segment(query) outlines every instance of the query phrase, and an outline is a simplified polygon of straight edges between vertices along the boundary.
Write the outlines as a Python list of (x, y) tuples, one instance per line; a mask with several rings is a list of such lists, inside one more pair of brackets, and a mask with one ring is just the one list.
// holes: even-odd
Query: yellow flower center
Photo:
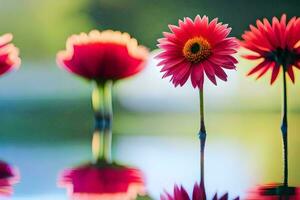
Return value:
[(195, 37), (191, 39), (190, 39), (186, 42), (182, 51), (185, 58), (189, 61), (193, 63), (197, 63), (206, 59), (210, 56), (212, 52), (210, 43), (205, 39), (201, 37)]

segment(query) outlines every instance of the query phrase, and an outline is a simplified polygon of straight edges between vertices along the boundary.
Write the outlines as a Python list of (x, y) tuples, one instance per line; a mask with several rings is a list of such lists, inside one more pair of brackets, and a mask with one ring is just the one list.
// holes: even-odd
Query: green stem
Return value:
[(200, 104), (200, 129), (199, 133), (200, 143), (200, 153), (201, 157), (200, 161), (201, 171), (201, 183), (204, 184), (204, 166), (205, 168), (204, 162), (204, 158), (205, 158), (204, 154), (206, 139), (206, 132), (204, 120), (204, 94), (203, 90), (199, 90)]
[(95, 164), (98, 160), (102, 160), (104, 157), (104, 147), (103, 149), (104, 143), (104, 136), (103, 132), (104, 122), (104, 109), (103, 90), (104, 92), (103, 84), (100, 84), (96, 83), (93, 90), (92, 95), (92, 106), (94, 113), (95, 121), (95, 125), (92, 142), (92, 150)]
[(108, 162), (112, 162), (112, 151), (111, 153), (112, 147), (112, 124), (113, 118), (112, 99), (112, 87), (113, 85), (112, 81), (107, 81), (105, 84), (104, 89), (104, 93), (105, 111), (105, 120), (106, 124), (104, 128), (104, 140), (105, 138), (104, 147), (104, 152), (105, 160)]
[(93, 154), (95, 161), (96, 162), (100, 161), (111, 162), (111, 148), (112, 130), (111, 132), (112, 124), (112, 93), (111, 95), (112, 87), (112, 81), (107, 81), (102, 83), (96, 82), (92, 95), (92, 106), (94, 111), (95, 119), (95, 128), (93, 136), (92, 146)]
[[(283, 112), (281, 130), (282, 134), (284, 155), (283, 154), (284, 160), (284, 186), (287, 187), (288, 185), (288, 132), (287, 113), (287, 91), (286, 74), (286, 70), (284, 70), (283, 75)], [(283, 67), (284, 69), (286, 68), (284, 67)]]

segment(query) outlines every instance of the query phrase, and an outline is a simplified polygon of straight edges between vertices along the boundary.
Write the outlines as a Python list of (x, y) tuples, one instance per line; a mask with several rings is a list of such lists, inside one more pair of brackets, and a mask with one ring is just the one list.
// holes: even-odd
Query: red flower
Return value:
[(232, 55), (235, 53), (238, 46), (236, 39), (228, 36), (231, 30), (228, 26), (218, 22), (217, 17), (210, 22), (206, 16), (202, 18), (198, 15), (194, 21), (189, 18), (185, 18), (184, 21), (179, 20), (179, 26), (169, 25), (169, 27), (172, 33), (164, 32), (164, 38), (158, 40), (158, 47), (164, 50), (156, 58), (161, 59), (161, 61), (158, 65), (164, 67), (160, 70), (164, 73), (163, 79), (165, 77), (172, 76), (171, 80), (175, 86), (183, 86), (190, 77), (193, 88), (197, 87), (201, 90), (203, 88), (204, 74), (205, 73), (209, 80), (216, 85), (216, 77), (217, 77), (224, 81), (227, 81), (227, 76), (223, 69), (236, 69), (235, 65), (237, 61)]
[[(191, 199), (185, 189), (181, 186), (182, 187), (178, 187), (176, 184), (174, 188), (174, 192), (173, 196), (168, 193), (164, 194), (166, 195), (161, 195), (161, 200), (206, 200), (207, 198), (205, 192), (204, 185), (202, 184), (198, 184), (196, 183), (194, 187), (193, 192), (192, 198)], [(218, 198), (217, 194), (215, 194), (212, 200), (228, 200), (228, 195), (227, 193), (222, 196), (223, 197)], [(238, 198), (234, 199), (236, 200), (240, 199)]]
[(69, 192), (72, 199), (89, 200), (128, 200), (135, 199), (139, 195), (145, 195), (145, 185), (142, 172), (137, 169), (124, 167), (119, 165), (108, 165), (108, 164), (101, 166), (88, 164), (88, 165), (81, 166), (76, 168), (65, 170), (64, 171), (60, 179), (59, 184), (63, 187), (67, 188)]
[(287, 15), (283, 14), (280, 20), (273, 16), (272, 25), (266, 18), (262, 21), (258, 20), (256, 22), (257, 27), (250, 25), (250, 31), (246, 31), (242, 36), (243, 39), (242, 46), (251, 51), (252, 53), (243, 57), (251, 60), (255, 60), (259, 59), (262, 61), (247, 74), (251, 75), (255, 73), (258, 73), (257, 79), (264, 75), (267, 71), (272, 70), (271, 81), (272, 85), (277, 78), (281, 68), (282, 67), (285, 72), (287, 72), (293, 83), (295, 80), (294, 71), (294, 67), (300, 69), (300, 18), (294, 17), (286, 24), (286, 16)]
[(246, 198), (246, 200), (276, 200), (281, 199), (286, 200), (284, 199), (293, 200), (299, 200), (300, 198), (300, 188), (293, 188), (293, 191), (291, 192), (286, 192), (291, 194), (284, 194), (283, 190), (280, 191), (280, 189), (278, 191), (278, 188), (284, 189), (282, 188), (284, 187), (278, 187), (281, 186), (280, 184), (267, 184), (269, 185), (265, 185), (259, 186), (255, 188), (251, 191), (250, 192)]
[(72, 35), (67, 41), (67, 45), (66, 50), (58, 53), (57, 57), (57, 61), (59, 65), (71, 72), (87, 79), (91, 79), (97, 81), (116, 80), (128, 77), (136, 74), (144, 68), (146, 60), (148, 56), (148, 50), (142, 46), (138, 46), (136, 39), (130, 37), (127, 33), (123, 33), (109, 30), (101, 32), (94, 30), (88, 34), (82, 33), (79, 35)]
[(8, 196), (12, 194), (13, 192), (13, 185), (17, 183), (19, 181), (19, 177), (18, 172), (5, 162), (4, 161), (0, 161), (0, 196)]
[(0, 75), (2, 75), (11, 70), (16, 69), (19, 67), (21, 61), (19, 57), (19, 52), (17, 48), (12, 44), (10, 42), (12, 41), (13, 37), (11, 34), (6, 34), (2, 36), (0, 36)]

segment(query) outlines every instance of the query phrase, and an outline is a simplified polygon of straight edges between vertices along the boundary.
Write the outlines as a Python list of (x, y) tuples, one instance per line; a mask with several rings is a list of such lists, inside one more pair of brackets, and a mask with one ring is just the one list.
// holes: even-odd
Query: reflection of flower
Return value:
[(282, 199), (295, 200), (299, 200), (300, 198), (300, 188), (291, 188), (287, 189), (287, 192), (283, 192), (285, 191), (283, 186), (279, 184), (267, 184), (269, 185), (265, 185), (259, 186), (250, 191), (250, 192), (246, 198), (246, 200), (275, 200)]
[(19, 181), (19, 177), (18, 172), (5, 162), (4, 161), (0, 161), (0, 196), (4, 196), (11, 195), (13, 192), (13, 188), (11, 187)]
[(260, 59), (262, 61), (247, 74), (251, 75), (255, 73), (259, 73), (257, 79), (264, 75), (267, 71), (272, 70), (271, 81), (271, 85), (275, 81), (280, 71), (281, 67), (287, 72), (290, 78), (293, 82), (295, 81), (294, 70), (293, 72), (294, 67), (300, 69), (300, 34), (299, 36), (300, 28), (300, 18), (294, 17), (286, 24), (286, 16), (287, 15), (283, 14), (280, 20), (273, 16), (272, 25), (267, 19), (263, 19), (263, 21), (257, 20), (256, 24), (257, 27), (250, 25), (250, 31), (246, 31), (242, 36), (243, 39), (242, 46), (251, 51), (252, 53), (243, 57), (252, 60), (256, 60)]
[(13, 69), (15, 69), (19, 67), (20, 63), (19, 52), (17, 48), (14, 45), (10, 43), (12, 41), (13, 37), (11, 34), (6, 34), (2, 36), (0, 36), (0, 75), (1, 75)]
[(165, 73), (163, 77), (172, 76), (171, 80), (175, 86), (184, 85), (190, 76), (193, 87), (203, 88), (204, 74), (216, 85), (216, 76), (225, 82), (227, 80), (227, 76), (223, 69), (235, 69), (236, 59), (232, 56), (236, 51), (238, 44), (235, 38), (227, 37), (231, 30), (231, 29), (221, 23), (218, 23), (218, 19), (214, 19), (209, 23), (208, 17), (205, 16), (202, 18), (198, 15), (193, 22), (190, 18), (185, 18), (184, 21), (179, 20), (179, 26), (169, 25), (169, 27), (172, 33), (164, 33), (164, 38), (158, 40), (159, 44), (158, 45), (163, 51), (156, 58), (161, 59), (161, 61), (158, 65), (163, 66), (161, 71)]
[(144, 67), (148, 54), (148, 50), (144, 47), (138, 45), (136, 39), (130, 37), (129, 34), (109, 30), (101, 32), (94, 30), (88, 34), (82, 33), (79, 35), (73, 35), (68, 39), (66, 50), (58, 53), (57, 58), (58, 64), (69, 71), (85, 78), (102, 82), (108, 80), (117, 80), (131, 76), (141, 71)]
[(62, 187), (66, 187), (69, 191), (71, 199), (90, 200), (96, 199), (99, 200), (128, 200), (135, 199), (139, 195), (145, 195), (145, 185), (142, 172), (139, 170), (134, 168), (130, 168), (114, 164), (107, 164), (101, 165), (95, 164), (89, 164), (85, 165), (71, 169), (64, 170), (60, 178), (59, 183)]
[[(168, 193), (164, 194), (166, 195), (161, 195), (161, 200), (206, 200), (207, 198), (205, 192), (204, 185), (202, 184), (198, 184), (196, 183), (193, 190), (192, 198), (191, 199), (185, 189), (181, 186), (182, 187), (178, 187), (176, 184), (174, 188), (174, 192), (173, 196)], [(213, 200), (228, 200), (228, 195), (227, 193), (222, 196), (223, 197), (218, 198), (217, 194), (214, 195)], [(236, 200), (240, 199), (238, 198), (234, 199)]]

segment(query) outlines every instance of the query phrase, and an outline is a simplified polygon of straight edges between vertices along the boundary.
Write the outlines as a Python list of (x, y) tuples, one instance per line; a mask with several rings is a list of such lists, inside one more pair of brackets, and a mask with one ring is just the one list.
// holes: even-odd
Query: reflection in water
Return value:
[[(168, 193), (164, 194), (166, 195), (161, 195), (161, 200), (206, 200), (207, 198), (205, 190), (205, 186), (204, 186), (203, 182), (199, 184), (196, 183), (194, 186), (193, 193), (192, 192), (192, 197), (191, 199), (185, 189), (181, 186), (182, 187), (178, 187), (176, 184), (174, 188), (174, 192), (173, 196)], [(229, 200), (228, 193), (225, 194), (219, 198), (217, 194), (217, 192), (212, 199), (215, 200)], [(233, 200), (237, 200), (239, 199), (238, 197)]]
[(13, 169), (10, 165), (3, 161), (0, 161), (0, 197), (3, 196), (8, 196), (12, 194), (13, 192), (13, 185), (19, 182), (19, 174), (17, 170)]
[(113, 120), (112, 97), (112, 93), (113, 81), (107, 80), (98, 81), (96, 81), (94, 89), (92, 93), (92, 107), (94, 112), (95, 122), (92, 143), (92, 151), (94, 159), (91, 163), (71, 169), (68, 169), (63, 172), (59, 180), (59, 185), (66, 188), (69, 192), (70, 198), (73, 200), (130, 200), (136, 199), (138, 195), (142, 196), (146, 195), (144, 179), (142, 172), (137, 169), (119, 165), (113, 161), (111, 152), (112, 148), (112, 124)]
[(95, 199), (100, 200), (130, 200), (134, 199), (139, 195), (145, 195), (146, 192), (143, 175), (141, 171), (137, 169), (119, 165), (118, 164), (98, 163), (96, 164), (88, 164), (80, 166), (75, 168), (69, 169), (64, 170), (59, 179), (59, 186), (67, 188), (71, 200), (91, 200)]
[(269, 185), (265, 185), (259, 186), (250, 191), (249, 195), (246, 198), (246, 200), (299, 200), (300, 198), (300, 188), (286, 187), (285, 187), (281, 184), (267, 184)]
[[(192, 139), (184, 138), (157, 137), (135, 136), (130, 137), (126, 136), (122, 137), (120, 135), (114, 144), (117, 146), (115, 154), (117, 159), (123, 162), (128, 162), (140, 168), (147, 176), (147, 190), (154, 199), (159, 199), (160, 193), (164, 191), (172, 192), (175, 183), (184, 185), (187, 191), (192, 191), (195, 181), (199, 176), (199, 162), (198, 155), (192, 153), (199, 149), (198, 142)], [(215, 193), (222, 194), (228, 192), (231, 199), (238, 196), (242, 197), (251, 185), (255, 184), (256, 180), (253, 174), (259, 174), (250, 164), (256, 159), (246, 151), (245, 147), (237, 143), (222, 138), (223, 140), (217, 140), (212, 137), (207, 148), (206, 171), (206, 193), (208, 197), (213, 197)]]

